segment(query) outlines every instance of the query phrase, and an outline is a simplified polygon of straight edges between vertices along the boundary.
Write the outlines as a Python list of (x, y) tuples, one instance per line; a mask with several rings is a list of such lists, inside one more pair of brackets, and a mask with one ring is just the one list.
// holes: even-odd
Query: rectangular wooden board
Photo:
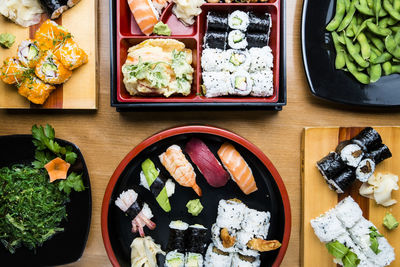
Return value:
[[(400, 251), (400, 228), (392, 231), (387, 230), (383, 225), (383, 219), (387, 211), (392, 213), (398, 219), (400, 219), (400, 202), (394, 205), (389, 207), (384, 207), (376, 204), (374, 200), (370, 200), (359, 195), (358, 190), (361, 184), (360, 182), (355, 182), (349, 190), (343, 194), (339, 195), (330, 189), (321, 175), (316, 166), (316, 162), (335, 149), (340, 141), (347, 140), (358, 134), (364, 128), (352, 127), (345, 128), (335, 127), (329, 128), (306, 128), (303, 133), (302, 146), (301, 175), (302, 173), (302, 203), (303, 211), (301, 231), (302, 231), (301, 258), (301, 262), (302, 266), (337, 266), (333, 262), (333, 256), (329, 254), (324, 244), (319, 241), (314, 232), (310, 224), (310, 220), (334, 207), (341, 199), (350, 194), (359, 204), (363, 211), (363, 216), (372, 221), (395, 249), (396, 259), (390, 266), (400, 266), (400, 261), (398, 252)], [(392, 173), (400, 176), (400, 166), (398, 163), (400, 160), (400, 127), (372, 127), (379, 132), (382, 137), (383, 143), (387, 145), (393, 154), (393, 157), (384, 161), (377, 166), (375, 173)], [(392, 198), (400, 201), (400, 191), (392, 191)]]
[[(56, 22), (64, 26), (72, 35), (81, 48), (85, 50), (88, 55), (88, 63), (73, 71), (72, 77), (63, 85), (57, 88), (43, 105), (36, 105), (32, 104), (25, 98), (19, 95), (15, 86), (8, 85), (0, 81), (0, 109), (97, 109), (97, 100), (98, 96), (97, 81), (97, 70), (96, 66), (97, 58), (97, 18), (97, 0), (81, 0), (78, 4), (64, 13)], [(16, 56), (18, 45), (25, 39), (32, 38), (35, 31), (39, 25), (36, 25), (26, 28), (17, 25), (0, 15), (0, 26), (1, 32), (6, 32), (14, 34), (16, 38), (14, 45), (9, 49), (0, 48), (0, 63), (7, 57), (12, 56)], [(48, 15), (42, 15), (42, 22), (46, 19)]]

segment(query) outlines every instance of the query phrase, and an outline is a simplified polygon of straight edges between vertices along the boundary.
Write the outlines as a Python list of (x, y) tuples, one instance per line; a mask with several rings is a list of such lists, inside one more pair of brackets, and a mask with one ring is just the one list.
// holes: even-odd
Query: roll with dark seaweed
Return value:
[(228, 33), (226, 32), (209, 31), (205, 34), (204, 39), (204, 47), (207, 48), (217, 48), (223, 50), (225, 50), (227, 45), (227, 39)]
[(270, 14), (266, 13), (262, 14), (255, 14), (251, 12), (249, 14), (249, 25), (247, 29), (248, 33), (249, 32), (268, 33), (266, 34), (269, 35), (272, 24)]
[(344, 193), (345, 190), (350, 187), (351, 184), (355, 181), (356, 177), (356, 176), (353, 169), (349, 168), (346, 168), (343, 172), (339, 174), (336, 178), (328, 181), (334, 188), (334, 190), (338, 193)]
[(248, 33), (246, 37), (247, 37), (248, 46), (251, 47), (256, 47), (261, 48), (269, 45), (269, 36), (268, 34), (260, 33)]
[(226, 13), (211, 11), (207, 13), (207, 31), (217, 31), (226, 32), (228, 28), (228, 17)]
[(346, 164), (342, 161), (339, 155), (335, 152), (332, 152), (328, 154), (328, 155), (317, 162), (317, 166), (323, 177), (327, 180), (333, 179), (338, 176), (341, 172), (343, 170), (346, 168)]
[(392, 157), (392, 153), (391, 152), (387, 146), (383, 144), (382, 143), (379, 147), (367, 154), (366, 153), (366, 157), (373, 159), (376, 165), (387, 159)]
[(367, 182), (368, 180), (373, 174), (374, 173), (376, 164), (375, 163), (372, 159), (368, 158), (362, 160), (356, 169), (356, 177), (359, 181), (363, 182)]
[(61, 14), (67, 10), (68, 10), (67, 0), (40, 0), (41, 5), (45, 8), (51, 19), (57, 19)]
[(199, 224), (195, 224), (190, 226), (187, 231), (186, 240), (186, 247), (188, 251), (194, 253), (198, 253), (204, 255), (205, 252), (207, 247), (207, 230), (204, 226)]
[(364, 154), (363, 150), (362, 149), (359, 145), (351, 143), (347, 141), (343, 141), (345, 142), (340, 143), (337, 148), (336, 151), (340, 156), (343, 162), (347, 164), (348, 166), (356, 168), (363, 158)]
[(169, 224), (170, 232), (167, 248), (168, 251), (176, 251), (181, 253), (185, 253), (185, 245), (186, 238), (185, 240), (186, 233), (189, 227), (190, 226), (186, 223), (182, 221), (178, 220), (179, 221), (173, 221)]
[(376, 130), (371, 127), (367, 127), (361, 131), (358, 135), (351, 140), (354, 143), (358, 145), (364, 149), (364, 151), (368, 151), (373, 150), (381, 146), (382, 142), (381, 136), (380, 135)]

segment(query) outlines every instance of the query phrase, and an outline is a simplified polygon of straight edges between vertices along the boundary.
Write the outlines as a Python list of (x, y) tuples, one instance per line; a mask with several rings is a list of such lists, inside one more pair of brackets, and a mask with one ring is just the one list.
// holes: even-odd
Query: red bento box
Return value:
[[(172, 31), (172, 35), (167, 37), (153, 36), (148, 37), (142, 34), (130, 11), (127, 0), (110, 0), (112, 8), (111, 39), (112, 46), (111, 87), (111, 104), (119, 110), (150, 107), (154, 108), (171, 107), (253, 107), (280, 110), (286, 103), (286, 75), (285, 64), (284, 43), (281, 39), (284, 35), (284, 28), (281, 21), (282, 11), (281, 0), (270, 1), (269, 3), (207, 3), (202, 6), (202, 13), (197, 17), (194, 25), (189, 27), (184, 26), (171, 11), (174, 4), (170, 4), (164, 11), (160, 20), (168, 25)], [(229, 14), (235, 10), (253, 11), (259, 13), (271, 13), (272, 23), (269, 45), (271, 47), (274, 58), (273, 78), (274, 94), (269, 97), (239, 97), (233, 96), (210, 98), (203, 96), (201, 90), (202, 79), (201, 70), (201, 56), (204, 36), (206, 29), (206, 16), (209, 11), (225, 11)], [(126, 60), (128, 48), (150, 38), (168, 38), (180, 40), (193, 52), (193, 64), (194, 72), (192, 88), (190, 95), (186, 96), (175, 95), (168, 97), (133, 96), (128, 93), (123, 82), (122, 67)]]

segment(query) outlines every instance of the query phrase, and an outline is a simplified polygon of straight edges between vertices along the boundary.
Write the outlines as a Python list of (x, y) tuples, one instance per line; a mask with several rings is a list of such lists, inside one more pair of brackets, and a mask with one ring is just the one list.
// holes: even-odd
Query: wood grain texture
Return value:
[[(396, 218), (400, 218), (400, 205), (394, 205), (390, 207), (385, 207), (375, 204), (375, 201), (360, 196), (358, 190), (361, 184), (360, 182), (356, 182), (343, 194), (337, 194), (333, 191), (329, 189), (325, 181), (316, 167), (316, 162), (326, 155), (331, 151), (334, 151), (339, 142), (352, 138), (361, 131), (363, 127), (335, 127), (331, 128), (306, 128), (303, 133), (302, 152), (302, 161), (303, 165), (302, 172), (302, 196), (303, 200), (302, 205), (303, 210), (302, 227), (302, 266), (334, 266), (333, 259), (325, 247), (316, 236), (310, 224), (310, 220), (316, 217), (334, 207), (343, 198), (350, 195), (358, 202), (363, 212), (363, 216), (373, 222), (380, 232), (385, 235), (391, 245), (398, 251), (400, 250), (399, 236), (400, 232), (396, 230), (389, 232), (382, 224), (386, 212), (391, 212)], [(400, 144), (400, 127), (374, 127), (381, 135), (384, 143), (392, 150), (393, 157), (384, 161), (377, 166), (375, 173), (389, 173), (400, 174), (398, 163), (400, 159), (400, 151), (398, 151)], [(393, 191), (392, 198), (399, 199), (399, 192)], [(400, 260), (396, 260), (389, 266), (400, 266)]]
[[(72, 77), (64, 84), (59, 86), (49, 97), (43, 105), (32, 104), (26, 99), (18, 94), (16, 87), (0, 82), (0, 109), (97, 109), (97, 103), (98, 89), (96, 77), (97, 65), (97, 23), (96, 19), (97, 11), (97, 0), (83, 0), (71, 9), (66, 11), (56, 22), (64, 26), (73, 35), (74, 39), (78, 44), (88, 55), (88, 63), (73, 71)], [(16, 36), (16, 40), (13, 46), (9, 49), (0, 49), (0, 59), (2, 60), (9, 56), (16, 56), (18, 46), (24, 39), (33, 38), (35, 31), (38, 27), (36, 25), (28, 28), (21, 27), (1, 17), (0, 20), (0, 26), (1, 32), (5, 29)], [(42, 22), (49, 17), (46, 15), (42, 15)]]

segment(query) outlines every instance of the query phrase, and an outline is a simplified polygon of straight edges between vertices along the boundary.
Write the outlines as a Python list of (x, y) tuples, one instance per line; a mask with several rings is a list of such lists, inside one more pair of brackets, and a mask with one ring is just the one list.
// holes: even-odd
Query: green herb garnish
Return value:
[(354, 252), (350, 251), (343, 257), (342, 262), (344, 267), (357, 267), (360, 262), (360, 260)]
[(378, 233), (376, 228), (372, 226), (370, 228), (369, 226), (370, 232), (371, 233), (369, 233), (371, 245), (370, 246), (371, 250), (376, 254), (377, 254), (382, 251), (379, 248), (379, 244), (377, 238), (378, 237), (382, 237), (384, 236)]
[(333, 241), (326, 244), (326, 246), (328, 250), (328, 252), (338, 259), (342, 259), (349, 251), (349, 250), (346, 246), (341, 243), (337, 241)]

